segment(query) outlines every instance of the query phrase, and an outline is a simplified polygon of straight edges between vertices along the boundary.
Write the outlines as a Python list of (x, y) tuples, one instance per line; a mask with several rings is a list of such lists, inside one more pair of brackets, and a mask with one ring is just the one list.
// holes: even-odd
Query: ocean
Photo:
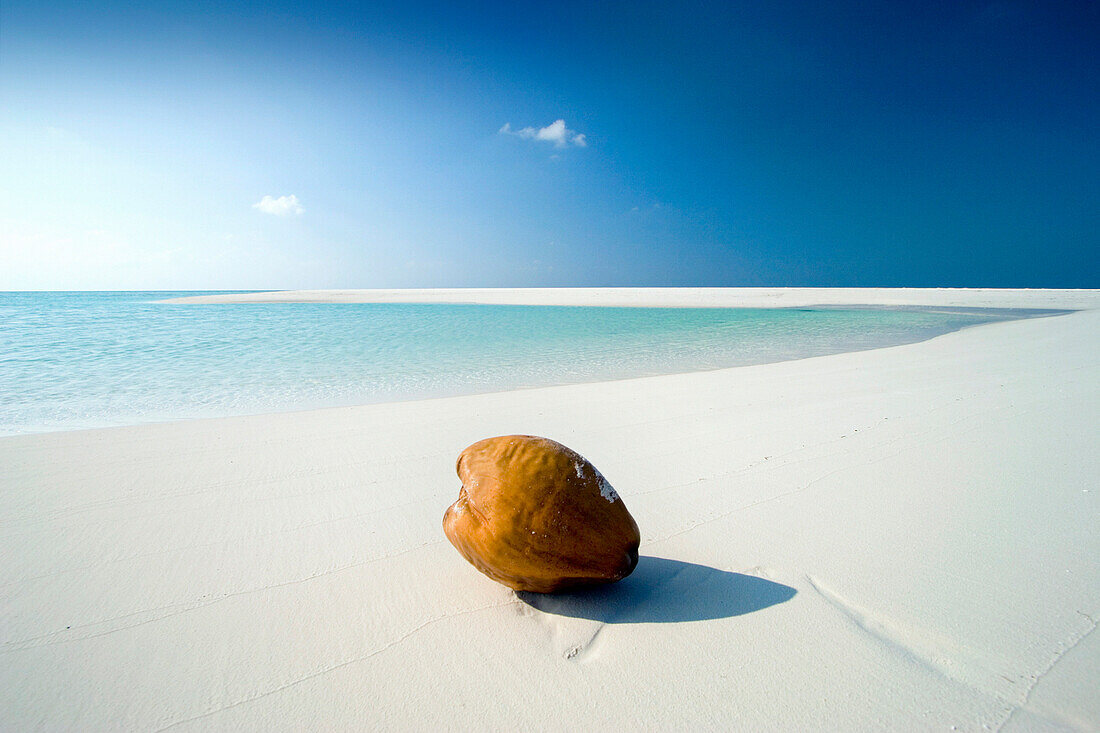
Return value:
[(163, 292), (0, 292), (0, 435), (124, 425), (190, 418), (249, 414), (416, 399), (714, 369), (778, 361), (915, 342), (972, 325), (1023, 316), (1026, 312), (899, 308), (850, 308), (751, 309), (566, 307), (441, 304), (261, 304), (193, 305), (157, 303), (161, 299), (199, 293)]

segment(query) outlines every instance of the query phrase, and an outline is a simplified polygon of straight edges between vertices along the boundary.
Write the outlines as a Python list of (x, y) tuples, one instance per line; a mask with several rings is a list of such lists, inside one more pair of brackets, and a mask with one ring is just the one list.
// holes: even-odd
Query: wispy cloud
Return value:
[(283, 217), (293, 215), (299, 215), (303, 213), (304, 209), (295, 195), (288, 195), (275, 198), (269, 195), (265, 195), (260, 201), (252, 205), (252, 207), (264, 213)]
[(518, 137), (525, 139), (549, 142), (558, 148), (565, 148), (571, 145), (578, 147), (587, 147), (586, 135), (567, 128), (564, 119), (559, 119), (543, 128), (525, 127), (515, 131), (508, 122), (500, 128), (499, 133)]

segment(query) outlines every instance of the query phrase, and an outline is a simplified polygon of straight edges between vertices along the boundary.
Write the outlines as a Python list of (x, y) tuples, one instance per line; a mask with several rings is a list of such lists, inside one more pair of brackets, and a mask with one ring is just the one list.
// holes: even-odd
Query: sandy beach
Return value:
[[(0, 728), (15, 730), (355, 730), (374, 729), (603, 730), (1094, 730), (1099, 729), (1100, 619), (1100, 291), (733, 289), (510, 290), (506, 291), (315, 291), (205, 296), (190, 302), (463, 302), (775, 307), (842, 304), (1068, 309), (1071, 314), (988, 324), (903, 346), (724, 370), (411, 402), (0, 438), (0, 630)], [(581, 452), (611, 481), (641, 528), (641, 563), (629, 579), (595, 592), (562, 596), (519, 595), (479, 574), (446, 542), (439, 522), (460, 487), (453, 464), (461, 449), (483, 437), (515, 433), (548, 436)]]
[(644, 307), (735, 307), (764, 308), (853, 305), (998, 308), (1067, 309), (1086, 309), (1098, 307), (1098, 290), (954, 288), (835, 288), (751, 287), (647, 287), (627, 288), (603, 287), (596, 288), (378, 289), (344, 290), (301, 290), (210, 294), (167, 299), (166, 303), (212, 304), (227, 303), (428, 303), (478, 303), (489, 304)]

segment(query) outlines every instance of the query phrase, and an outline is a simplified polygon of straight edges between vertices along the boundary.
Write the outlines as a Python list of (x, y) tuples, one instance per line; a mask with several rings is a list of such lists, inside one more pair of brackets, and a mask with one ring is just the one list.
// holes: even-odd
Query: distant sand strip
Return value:
[(566, 288), (307, 290), (214, 294), (167, 299), (161, 302), (203, 304), (230, 303), (469, 303), (530, 305), (777, 308), (822, 305), (864, 305), (1060, 309), (1083, 309), (1100, 307), (1100, 290), (953, 289), (908, 288)]
[[(1069, 315), (992, 323), (904, 346), (733, 369), (414, 402), (0, 438), (0, 728), (206, 730), (403, 729), (1094, 730), (1100, 726), (1100, 528), (1100, 306), (1096, 293), (949, 293), (919, 304), (1084, 309)], [(454, 457), (479, 437), (509, 433), (545, 434), (588, 456), (615, 487), (642, 528), (641, 564), (627, 580), (594, 594), (568, 597), (518, 596), (472, 569), (444, 539), (439, 521), (458, 491)], [(843, 302), (843, 294), (791, 293), (782, 304)]]

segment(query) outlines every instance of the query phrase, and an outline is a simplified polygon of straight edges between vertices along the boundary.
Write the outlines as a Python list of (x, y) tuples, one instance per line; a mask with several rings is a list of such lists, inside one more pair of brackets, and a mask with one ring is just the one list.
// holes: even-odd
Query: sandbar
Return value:
[[(13, 730), (615, 729), (876, 730), (1094, 730), (1100, 726), (1100, 635), (1094, 634), (1100, 613), (1100, 291), (699, 289), (709, 292), (603, 291), (434, 292), (438, 302), (542, 302), (572, 305), (910, 305), (1066, 309), (1074, 313), (982, 325), (908, 345), (732, 369), (418, 401), (0, 438), (0, 725)], [(477, 573), (445, 540), (439, 523), (459, 489), (453, 462), (462, 448), (483, 437), (514, 433), (550, 436), (587, 456), (613, 485), (641, 527), (641, 562), (632, 577), (597, 592), (564, 596), (519, 595)], [(433, 291), (344, 291), (268, 295), (269, 300), (420, 298)]]

